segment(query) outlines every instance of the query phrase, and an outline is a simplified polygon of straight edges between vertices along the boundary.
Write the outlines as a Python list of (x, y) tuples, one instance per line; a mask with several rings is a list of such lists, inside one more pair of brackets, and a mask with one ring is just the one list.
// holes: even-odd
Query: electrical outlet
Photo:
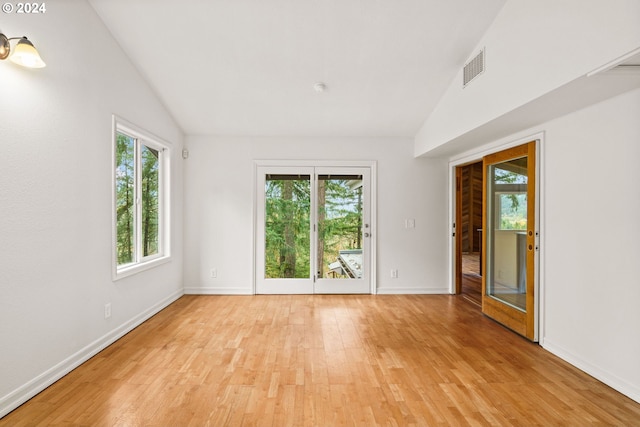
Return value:
[(398, 278), (398, 270), (396, 269), (392, 269), (391, 272), (391, 278)]
[(217, 278), (217, 270), (216, 268), (212, 268), (210, 271), (210, 277), (213, 278)]
[(111, 317), (111, 303), (106, 303), (104, 306), (104, 318), (107, 319)]

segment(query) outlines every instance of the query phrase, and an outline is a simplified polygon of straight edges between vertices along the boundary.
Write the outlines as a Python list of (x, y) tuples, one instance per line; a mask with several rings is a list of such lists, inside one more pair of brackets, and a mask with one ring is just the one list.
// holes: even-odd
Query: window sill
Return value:
[(114, 269), (112, 276), (113, 282), (136, 274), (156, 267), (163, 264), (167, 263), (171, 261), (171, 256), (162, 256), (164, 257), (155, 258), (151, 260), (144, 262)]

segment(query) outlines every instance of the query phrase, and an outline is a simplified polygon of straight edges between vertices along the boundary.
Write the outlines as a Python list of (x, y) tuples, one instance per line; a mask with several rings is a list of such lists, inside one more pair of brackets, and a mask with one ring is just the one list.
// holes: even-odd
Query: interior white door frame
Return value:
[(377, 270), (376, 266), (377, 250), (377, 162), (364, 160), (258, 160), (254, 160), (253, 193), (253, 239), (252, 286), (253, 294), (256, 294), (257, 288), (257, 282), (258, 266), (257, 262), (258, 248), (258, 205), (259, 189), (257, 184), (258, 180), (258, 172), (259, 168), (267, 167), (332, 168), (330, 167), (343, 168), (369, 168), (370, 172), (370, 196), (371, 200), (370, 211), (370, 270), (370, 294), (376, 294), (377, 290)]

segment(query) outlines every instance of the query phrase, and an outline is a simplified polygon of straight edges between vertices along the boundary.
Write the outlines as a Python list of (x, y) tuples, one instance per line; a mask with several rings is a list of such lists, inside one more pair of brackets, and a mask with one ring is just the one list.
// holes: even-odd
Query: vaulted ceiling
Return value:
[[(186, 134), (218, 135), (311, 136), (414, 136), (475, 48), (506, 0), (136, 0), (88, 0), (114, 37), (157, 94)], [(313, 88), (319, 81), (327, 86), (322, 93)]]

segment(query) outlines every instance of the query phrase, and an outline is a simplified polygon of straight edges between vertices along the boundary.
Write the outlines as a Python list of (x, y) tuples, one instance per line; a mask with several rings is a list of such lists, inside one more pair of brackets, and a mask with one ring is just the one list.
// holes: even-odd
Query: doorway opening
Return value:
[(532, 341), (538, 341), (538, 323), (539, 295), (538, 288), (539, 242), (537, 164), (538, 140), (533, 141), (484, 155), (481, 160), (455, 166), (455, 215), (453, 223), (453, 230), (455, 253), (455, 293), (481, 308), (482, 313)]
[(456, 271), (456, 293), (461, 295), (465, 299), (480, 308), (482, 303), (482, 265), (481, 261), (482, 239), (483, 174), (482, 161), (456, 167), (456, 196), (457, 200), (456, 219), (456, 263), (458, 267)]

